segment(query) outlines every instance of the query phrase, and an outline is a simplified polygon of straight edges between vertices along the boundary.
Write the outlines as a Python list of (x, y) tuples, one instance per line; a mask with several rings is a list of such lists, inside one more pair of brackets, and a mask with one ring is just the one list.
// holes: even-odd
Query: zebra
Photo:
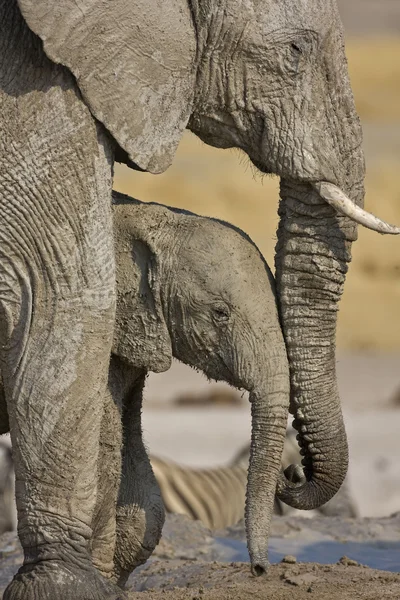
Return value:
[(245, 496), (247, 477), (247, 469), (241, 464), (233, 464), (226, 467), (220, 467), (205, 469), (196, 469), (179, 465), (171, 461), (161, 459), (155, 456), (150, 456), (151, 464), (160, 489), (166, 512), (184, 514), (194, 520), (200, 520), (208, 529), (213, 530), (223, 529), (228, 526), (237, 523), (244, 515)]
[[(195, 520), (200, 520), (209, 530), (219, 530), (233, 525), (243, 518), (244, 514), (248, 463), (250, 454), (250, 446), (246, 445), (227, 466), (211, 468), (192, 468), (180, 465), (172, 461), (162, 459), (155, 456), (150, 457), (153, 470), (160, 488), (166, 512), (184, 514)], [(350, 493), (347, 479), (340, 490), (332, 500), (312, 513), (327, 516), (339, 516), (349, 518), (354, 518), (358, 516), (358, 511)], [(300, 458), (294, 430), (288, 429), (282, 461), (282, 465), (298, 463)], [(274, 513), (281, 516), (300, 512), (284, 504), (275, 498)]]
[[(172, 513), (184, 514), (194, 520), (200, 520), (208, 529), (215, 531), (234, 525), (243, 518), (244, 513), (247, 475), (250, 448), (247, 444), (227, 466), (203, 469), (184, 466), (155, 456), (150, 457), (153, 470), (160, 488), (166, 511)], [(0, 441), (0, 534), (6, 531), (13, 531), (16, 527), (16, 512), (14, 496), (14, 477), (10, 444), (5, 436)], [(331, 501), (319, 508), (317, 513), (328, 516), (357, 517), (358, 513), (349, 491), (348, 483), (346, 480), (340, 491)], [(294, 431), (288, 429), (282, 463), (284, 465), (298, 462), (299, 454)], [(296, 511), (275, 498), (275, 514), (286, 515)]]

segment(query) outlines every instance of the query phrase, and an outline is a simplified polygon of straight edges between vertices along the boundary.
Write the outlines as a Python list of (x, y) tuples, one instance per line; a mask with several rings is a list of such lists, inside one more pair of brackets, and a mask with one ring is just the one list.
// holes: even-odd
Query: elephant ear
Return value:
[(187, 0), (18, 0), (18, 5), (30, 29), (42, 39), (45, 52), (52, 61), (66, 66), (74, 75), (82, 95), (94, 116), (105, 126), (132, 161), (142, 169), (155, 173), (163, 172), (171, 163), (177, 146), (190, 116), (193, 101), (195, 72), (194, 63), (196, 49), (194, 29)]
[(114, 333), (113, 353), (126, 360), (134, 366), (155, 372), (162, 372), (168, 370), (171, 365), (172, 355), (172, 349), (170, 337), (163, 313), (161, 301), (161, 279), (159, 258), (150, 240), (138, 239), (138, 236), (133, 237), (131, 227), (132, 217), (128, 214), (125, 221), (122, 210), (119, 214), (114, 211), (114, 220), (116, 243), (117, 275), (117, 300), (116, 323)]

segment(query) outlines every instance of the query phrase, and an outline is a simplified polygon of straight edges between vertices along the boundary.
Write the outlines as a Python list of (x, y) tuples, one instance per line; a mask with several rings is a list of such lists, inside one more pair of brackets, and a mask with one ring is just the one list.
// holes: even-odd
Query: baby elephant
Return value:
[[(142, 438), (141, 423), (142, 394), (148, 371), (161, 372), (169, 368), (173, 357), (204, 372), (207, 378), (226, 381), (234, 387), (249, 390), (252, 413), (252, 434), (246, 505), (246, 523), (249, 549), (253, 572), (259, 574), (266, 570), (269, 527), (285, 437), (289, 400), (289, 378), (287, 356), (276, 305), (273, 276), (258, 249), (243, 232), (224, 222), (155, 204), (146, 204), (114, 193), (114, 219), (117, 267), (117, 308), (115, 332), (101, 436), (98, 475), (97, 504), (93, 523), (92, 552), (94, 565), (108, 578), (113, 578), (123, 585), (134, 568), (149, 557), (159, 540), (164, 519), (164, 507)], [(4, 416), (0, 432), (7, 430)]]
[[(163, 503), (142, 439), (140, 416), (144, 383), (148, 371), (159, 372), (167, 370), (173, 357), (204, 372), (207, 378), (226, 381), (234, 387), (249, 390), (252, 410), (252, 437), (246, 510), (248, 543), (253, 570), (266, 569), (268, 536), (286, 429), (289, 400), (289, 377), (286, 351), (277, 311), (273, 276), (258, 249), (245, 233), (227, 223), (156, 204), (145, 204), (114, 193), (114, 219), (117, 265), (117, 314), (106, 409), (101, 438), (98, 509), (94, 527), (93, 560), (105, 575), (112, 573), (123, 584), (133, 568), (148, 558), (160, 538), (164, 515)], [(115, 555), (110, 557), (115, 525), (113, 498), (119, 485), (116, 520), (117, 524)], [(122, 444), (122, 476), (120, 481), (118, 463)], [(122, 434), (119, 425), (122, 416)]]

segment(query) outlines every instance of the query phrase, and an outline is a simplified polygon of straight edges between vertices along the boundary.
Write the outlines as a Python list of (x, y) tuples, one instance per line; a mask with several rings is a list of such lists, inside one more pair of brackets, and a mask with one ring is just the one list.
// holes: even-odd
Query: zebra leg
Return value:
[(149, 558), (160, 539), (165, 516), (164, 507), (159, 488), (152, 469), (142, 438), (141, 414), (143, 391), (146, 375), (142, 375), (124, 397), (123, 408), (123, 434), (122, 473), (117, 506), (117, 534), (114, 561), (114, 576), (120, 586), (124, 586), (131, 572)]

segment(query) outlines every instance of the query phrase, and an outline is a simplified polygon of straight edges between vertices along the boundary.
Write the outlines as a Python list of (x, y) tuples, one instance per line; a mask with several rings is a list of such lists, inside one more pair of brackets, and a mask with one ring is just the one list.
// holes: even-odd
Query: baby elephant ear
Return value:
[(143, 169), (155, 173), (163, 172), (170, 164), (191, 112), (193, 100), (195, 73), (194, 62), (196, 49), (194, 29), (187, 0), (18, 0), (19, 7), (30, 29), (42, 39), (45, 52), (52, 61), (68, 67), (75, 77), (82, 95), (94, 116), (105, 126), (133, 162)]
[(172, 354), (171, 340), (164, 316), (161, 303), (161, 292), (160, 271), (157, 257), (147, 244), (141, 241), (128, 242), (120, 240), (117, 246), (117, 300), (116, 323), (114, 336), (113, 353), (125, 359), (134, 366), (158, 373), (168, 370), (171, 366)]

